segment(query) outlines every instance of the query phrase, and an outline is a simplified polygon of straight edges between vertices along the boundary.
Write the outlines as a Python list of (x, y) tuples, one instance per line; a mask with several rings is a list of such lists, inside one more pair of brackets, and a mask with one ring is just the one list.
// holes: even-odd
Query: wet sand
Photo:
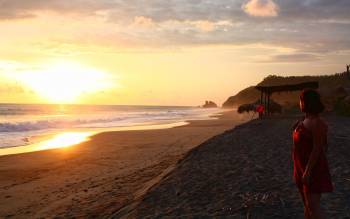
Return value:
[[(113, 218), (303, 218), (303, 209), (301, 200), (292, 178), (292, 170), (291, 149), (292, 141), (291, 136), (292, 126), (298, 117), (294, 116), (280, 116), (265, 120), (254, 120), (212, 138), (190, 151), (176, 166), (173, 171), (156, 184), (143, 196), (115, 214)], [(329, 115), (325, 118), (329, 126), (329, 147), (328, 158), (335, 189), (333, 193), (323, 195), (322, 204), (327, 213), (327, 218), (350, 218), (350, 118)]]
[(123, 207), (128, 206), (138, 200), (153, 186), (161, 180), (163, 176), (170, 172), (178, 161), (190, 150), (213, 136), (244, 122), (249, 116), (239, 117), (233, 112), (227, 112), (217, 120), (192, 121), (189, 125), (169, 129), (136, 131), (105, 132), (93, 136), (91, 140), (71, 147), (21, 154), (4, 156), (0, 156), (0, 218), (48, 218), (57, 217), (61, 218), (74, 217), (92, 218), (101, 217), (114, 217)]

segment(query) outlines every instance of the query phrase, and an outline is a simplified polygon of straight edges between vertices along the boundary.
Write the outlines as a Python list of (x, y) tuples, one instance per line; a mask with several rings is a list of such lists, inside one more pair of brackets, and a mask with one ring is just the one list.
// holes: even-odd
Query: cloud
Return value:
[(192, 23), (200, 30), (204, 32), (210, 32), (214, 30), (215, 28), (215, 23), (205, 20), (201, 20), (203, 21), (196, 21)]
[(14, 11), (8, 11), (0, 9), (0, 20), (10, 20), (25, 19), (34, 18), (35, 16), (34, 14), (26, 12)]
[(275, 55), (271, 57), (266, 60), (261, 61), (261, 62), (274, 63), (285, 63), (304, 62), (308, 62), (317, 61), (321, 59), (320, 55), (311, 54), (303, 53), (296, 53), (292, 54), (285, 54)]
[(134, 25), (138, 27), (141, 27), (152, 28), (156, 26), (156, 25), (152, 19), (147, 17), (141, 16), (138, 16), (134, 17), (134, 19), (133, 25)]
[[(231, 45), (240, 45), (261, 44), (292, 48), (300, 53), (307, 54), (322, 54), (350, 50), (350, 0), (331, 1), (327, 0), (206, 0), (178, 0), (174, 1), (156, 0), (130, 0), (126, 1), (118, 0), (0, 0), (0, 21), (6, 19), (43, 19), (42, 25), (33, 25), (25, 38), (20, 35), (25, 27), (18, 26), (17, 32), (14, 28), (21, 22), (1, 26), (3, 33), (2, 40), (8, 35), (8, 43), (20, 39), (26, 44), (38, 42), (26, 42), (32, 33), (34, 38), (49, 44), (48, 48), (42, 48), (50, 53), (65, 55), (74, 55), (76, 50), (87, 52), (94, 51), (96, 47), (117, 50), (121, 48), (126, 49), (160, 48), (169, 47), (173, 48), (187, 46), (226, 44)], [(46, 22), (46, 14), (54, 14), (50, 22)], [(43, 29), (44, 23), (49, 23), (51, 28)], [(278, 19), (256, 19), (261, 17), (273, 18), (278, 15)], [(283, 60), (283, 57), (274, 57), (278, 60)], [(9, 36), (12, 30), (14, 36)], [(56, 20), (65, 21), (60, 23)]]
[(60, 13), (69, 14), (79, 14), (92, 15), (96, 14), (99, 10), (106, 10), (112, 7), (116, 7), (117, 5), (114, 1), (110, 0), (2, 0), (0, 3), (0, 19), (4, 20), (19, 19), (32, 18), (36, 17), (37, 13), (41, 11), (50, 11)]
[(274, 17), (278, 16), (279, 6), (272, 0), (250, 0), (250, 1), (242, 5), (242, 9), (249, 15), (259, 17)]

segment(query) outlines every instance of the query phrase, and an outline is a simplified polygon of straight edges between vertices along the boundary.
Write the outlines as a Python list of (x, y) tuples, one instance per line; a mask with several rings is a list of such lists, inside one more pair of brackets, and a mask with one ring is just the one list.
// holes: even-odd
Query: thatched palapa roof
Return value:
[(262, 92), (271, 94), (277, 92), (295, 91), (302, 90), (307, 88), (311, 88), (316, 89), (319, 87), (319, 83), (316, 81), (312, 82), (307, 82), (296, 84), (287, 85), (269, 86), (256, 86), (255, 88)]

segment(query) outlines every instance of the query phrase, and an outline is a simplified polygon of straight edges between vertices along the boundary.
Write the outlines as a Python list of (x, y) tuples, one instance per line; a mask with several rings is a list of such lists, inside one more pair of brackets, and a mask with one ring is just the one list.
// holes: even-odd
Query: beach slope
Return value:
[[(255, 120), (237, 127), (222, 134), (212, 138), (189, 152), (186, 157), (177, 164), (176, 168), (146, 194), (126, 213), (126, 211), (115, 214), (115, 218), (129, 217), (134, 218), (162, 218), (166, 217), (173, 218), (179, 217), (184, 218), (218, 218), (222, 217), (239, 218), (303, 218), (303, 209), (301, 200), (292, 179), (292, 171), (291, 148), (292, 144), (291, 133), (293, 123), (298, 119), (297, 115), (287, 117), (279, 117), (263, 120)], [(325, 194), (322, 202), (329, 218), (345, 218), (350, 217), (350, 119), (327, 115), (326, 120), (329, 124), (329, 160), (332, 174), (335, 185), (335, 193)]]
[(246, 121), (247, 117), (237, 115), (234, 111), (226, 112), (217, 119), (196, 121), (191, 121), (189, 125), (167, 129), (136, 131), (128, 131), (108, 132), (97, 134), (88, 141), (71, 147), (30, 153), (5, 156), (0, 156), (0, 218), (96, 218), (106, 217), (114, 215), (117, 211), (140, 197), (174, 167), (177, 161), (183, 157), (188, 151), (215, 135)]

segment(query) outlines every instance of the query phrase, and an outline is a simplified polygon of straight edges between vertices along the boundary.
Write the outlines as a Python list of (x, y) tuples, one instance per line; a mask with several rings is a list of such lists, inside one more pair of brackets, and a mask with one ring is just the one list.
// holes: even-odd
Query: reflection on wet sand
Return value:
[(51, 138), (38, 143), (25, 146), (14, 147), (2, 149), (0, 151), (0, 156), (5, 155), (24, 153), (37, 151), (44, 150), (59, 148), (64, 148), (81, 143), (90, 139), (88, 138), (94, 133), (92, 132), (66, 132), (58, 134), (55, 135)]
[(176, 127), (186, 125), (189, 123), (187, 122), (174, 122), (176, 123), (164, 124), (156, 124), (144, 125), (129, 127), (108, 128), (102, 129), (103, 128), (97, 129), (91, 129), (88, 131), (69, 131), (53, 135), (49, 138), (38, 143), (22, 146), (0, 149), (0, 156), (13, 154), (17, 154), (38, 151), (51, 149), (66, 148), (89, 140), (90, 137), (98, 133), (109, 131), (128, 131), (145, 130), (164, 129)]

